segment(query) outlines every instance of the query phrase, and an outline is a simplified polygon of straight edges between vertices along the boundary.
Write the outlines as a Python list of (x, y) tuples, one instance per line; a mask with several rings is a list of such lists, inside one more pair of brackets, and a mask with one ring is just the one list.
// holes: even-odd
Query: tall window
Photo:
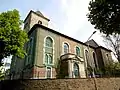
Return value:
[(64, 43), (64, 54), (70, 53), (69, 52), (69, 45), (66, 43)]
[(47, 37), (45, 41), (45, 64), (52, 64), (53, 62), (53, 40), (49, 37)]
[(97, 64), (95, 54), (93, 51), (93, 57), (95, 66), (97, 69)]
[(27, 51), (26, 49), (27, 53), (26, 60), (26, 65), (32, 63), (32, 58), (33, 54), (32, 56), (33, 52), (33, 37), (31, 37), (29, 42), (27, 44)]
[(76, 47), (76, 55), (80, 56), (80, 48), (78, 47)]
[(74, 63), (74, 76), (77, 77), (79, 76), (79, 67), (77, 63)]

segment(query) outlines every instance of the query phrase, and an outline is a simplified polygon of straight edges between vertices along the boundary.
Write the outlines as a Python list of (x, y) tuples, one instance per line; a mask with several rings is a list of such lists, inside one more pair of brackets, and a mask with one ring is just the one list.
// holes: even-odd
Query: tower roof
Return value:
[(25, 22), (27, 18), (28, 18), (31, 13), (33, 13), (49, 21), (51, 20), (47, 18), (39, 11), (37, 11), (35, 12), (31, 10), (27, 16), (24, 21)]
[(42, 16), (44, 16), (40, 11), (36, 11), (36, 13)]

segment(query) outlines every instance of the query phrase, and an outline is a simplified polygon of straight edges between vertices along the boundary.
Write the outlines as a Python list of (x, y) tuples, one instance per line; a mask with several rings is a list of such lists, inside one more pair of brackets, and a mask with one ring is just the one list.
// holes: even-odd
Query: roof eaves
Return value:
[(31, 10), (30, 11), (27, 16), (23, 22), (25, 22), (30, 14), (33, 13), (49, 21), (51, 20), (47, 18), (41, 15), (40, 15), (37, 13)]
[(31, 14), (32, 10), (31, 9), (27, 16), (23, 22), (25, 23), (25, 22), (30, 14)]
[[(50, 30), (49, 31), (62, 36), (66, 38), (70, 39), (74, 41), (84, 45), (87, 46), (88, 46), (87, 44), (82, 42), (78, 40), (73, 38), (61, 33), (54, 30), (50, 28), (44, 26), (40, 24), (35, 24), (28, 33), (29, 36), (33, 31), (34, 30), (38, 27), (40, 27), (46, 30)], [(90, 47), (94, 49), (96, 48), (92, 46), (90, 46), (88, 47)]]

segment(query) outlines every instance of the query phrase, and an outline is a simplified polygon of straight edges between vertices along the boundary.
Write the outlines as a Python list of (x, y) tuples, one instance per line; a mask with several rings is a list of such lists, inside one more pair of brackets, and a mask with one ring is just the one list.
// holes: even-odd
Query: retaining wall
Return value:
[(91, 78), (89, 79), (60, 79), (44, 80), (15, 80), (7, 81), (9, 80), (3, 81), (1, 81), (0, 84), (0, 90), (120, 90), (120, 78), (99, 78), (93, 79), (95, 78)]

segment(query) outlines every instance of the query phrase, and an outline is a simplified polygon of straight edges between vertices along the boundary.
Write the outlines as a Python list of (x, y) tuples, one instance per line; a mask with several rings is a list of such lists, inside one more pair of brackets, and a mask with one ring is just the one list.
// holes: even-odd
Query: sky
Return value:
[[(0, 0), (0, 12), (4, 12), (4, 11), (16, 9), (19, 10), (20, 14), (22, 20), (24, 20), (27, 15), (31, 9), (32, 10), (36, 11), (38, 10), (42, 12), (44, 16), (45, 16), (50, 19), (49, 26), (51, 28), (64, 34), (74, 38), (80, 41), (85, 42), (86, 42), (91, 34), (95, 31), (94, 26), (89, 22), (87, 17), (86, 14), (88, 13), (88, 9), (89, 1), (91, 0)], [(100, 45), (105, 46), (105, 43), (104, 45), (103, 40), (99, 32), (99, 30), (96, 30), (97, 32), (90, 38), (93, 39)]]
[[(51, 28), (62, 33), (72, 37), (79, 40), (83, 42), (86, 42), (90, 35), (95, 31), (94, 26), (91, 25), (86, 16), (86, 15), (88, 12), (88, 5), (90, 0), (9, 0), (0, 0), (0, 12), (4, 12), (4, 11), (16, 9), (19, 10), (21, 17), (21, 18), (23, 21), (31, 9), (32, 10), (36, 11), (38, 10), (42, 12), (44, 16), (45, 16), (50, 19), (49, 26)], [(98, 44), (103, 45), (105, 44), (102, 41), (102, 37), (101, 39), (100, 34), (98, 30), (97, 29), (97, 33), (93, 35), (91, 39), (94, 39)]]

